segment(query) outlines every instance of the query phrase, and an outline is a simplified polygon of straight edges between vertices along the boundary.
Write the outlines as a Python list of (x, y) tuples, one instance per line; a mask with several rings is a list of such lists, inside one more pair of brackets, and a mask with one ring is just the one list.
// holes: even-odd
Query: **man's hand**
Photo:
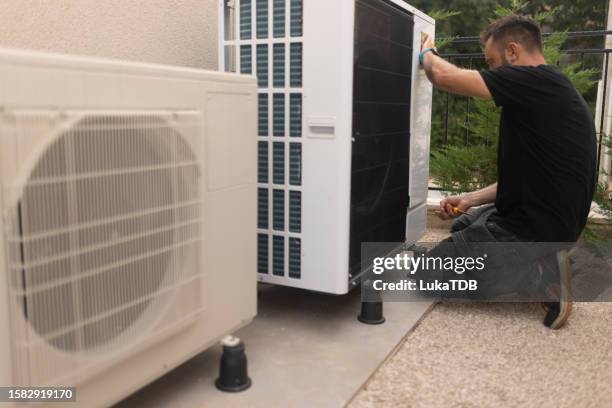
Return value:
[(467, 212), (470, 208), (495, 202), (497, 194), (497, 183), (494, 184), (473, 192), (466, 193), (460, 196), (451, 196), (444, 199), (440, 202), (440, 210), (436, 212), (441, 219), (446, 220), (457, 216), (452, 209), (456, 208), (463, 212)]
[(440, 201), (440, 209), (437, 213), (439, 217), (443, 220), (447, 220), (451, 218), (454, 218), (458, 215), (454, 213), (453, 209), (456, 208), (463, 212), (467, 212), (473, 205), (465, 196), (452, 196), (448, 197)]
[(432, 37), (425, 33), (423, 33), (422, 37), (421, 48), (421, 53), (424, 49), (431, 48), (435, 48), (435, 42)]
[[(422, 66), (425, 71), (427, 76), (434, 86), (443, 91), (468, 96), (472, 96), (487, 99), (492, 99), (490, 92), (479, 72), (474, 70), (461, 69), (428, 51), (423, 57), (423, 62)], [(435, 47), (435, 43), (432, 37), (427, 34), (423, 33), (421, 41), (421, 52), (426, 49)]]

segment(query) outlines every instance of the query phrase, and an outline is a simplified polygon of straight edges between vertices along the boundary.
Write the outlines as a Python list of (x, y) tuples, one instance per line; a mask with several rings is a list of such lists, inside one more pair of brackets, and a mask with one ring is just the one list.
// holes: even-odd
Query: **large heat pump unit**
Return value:
[(89, 407), (109, 406), (250, 321), (256, 313), (256, 164), (257, 88), (253, 78), (199, 70), (6, 50), (0, 50), (0, 229), (0, 385), (21, 387), (76, 386), (76, 401), (62, 406)]
[(435, 21), (401, 0), (219, 0), (220, 70), (256, 75), (259, 87), (258, 156), (258, 273), (259, 281), (336, 294), (345, 294), (358, 282), (362, 273), (360, 262), (361, 244), (367, 242), (415, 242), (425, 231), (432, 88), (418, 62), (422, 33), (434, 35)]

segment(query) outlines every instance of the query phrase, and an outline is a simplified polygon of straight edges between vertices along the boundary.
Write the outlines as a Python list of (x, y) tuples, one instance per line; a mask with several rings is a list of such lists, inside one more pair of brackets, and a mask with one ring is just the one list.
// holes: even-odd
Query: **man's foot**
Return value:
[(542, 303), (543, 306), (547, 313), (543, 322), (545, 326), (555, 330), (559, 329), (564, 326), (568, 319), (571, 313), (573, 302), (569, 301), (563, 302), (546, 302)]
[(546, 313), (544, 321), (544, 325), (554, 330), (559, 329), (565, 325), (571, 313), (573, 305), (571, 297), (571, 267), (566, 251), (560, 251), (557, 255), (557, 259), (559, 270), (559, 276), (560, 280), (559, 284), (550, 285), (547, 289), (548, 294), (554, 299), (558, 299), (560, 301), (550, 302), (543, 302), (542, 305)]

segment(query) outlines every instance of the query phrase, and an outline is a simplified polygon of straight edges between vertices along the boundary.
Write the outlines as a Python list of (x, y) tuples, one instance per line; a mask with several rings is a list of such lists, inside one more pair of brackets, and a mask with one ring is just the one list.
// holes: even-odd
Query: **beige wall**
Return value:
[(168, 64), (210, 69), (217, 69), (217, 0), (0, 0), (0, 46), (21, 48)]

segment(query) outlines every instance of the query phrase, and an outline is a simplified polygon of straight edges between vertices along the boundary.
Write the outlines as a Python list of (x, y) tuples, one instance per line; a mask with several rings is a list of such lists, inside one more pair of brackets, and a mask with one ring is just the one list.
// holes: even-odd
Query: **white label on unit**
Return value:
[(312, 117), (307, 120), (309, 133), (308, 134), (310, 138), (316, 138), (331, 139), (335, 138), (336, 118), (334, 117)]

